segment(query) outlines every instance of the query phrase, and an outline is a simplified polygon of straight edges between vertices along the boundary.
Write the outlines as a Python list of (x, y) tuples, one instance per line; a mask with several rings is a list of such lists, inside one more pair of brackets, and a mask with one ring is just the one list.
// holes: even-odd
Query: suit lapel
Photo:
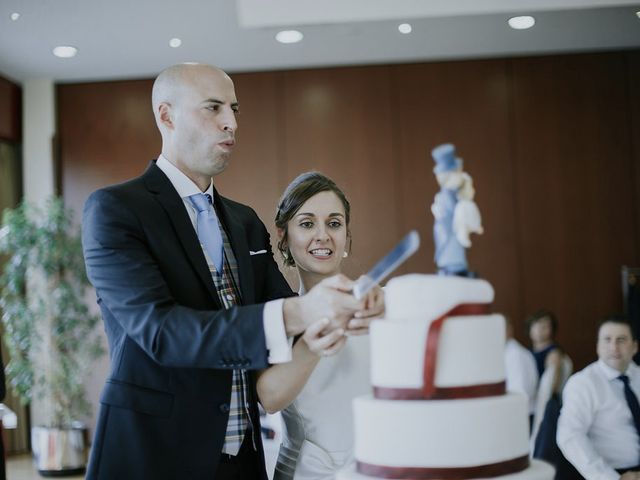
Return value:
[(187, 257), (209, 292), (215, 302), (219, 305), (217, 292), (196, 233), (186, 211), (183, 201), (177, 193), (175, 189), (164, 173), (152, 162), (144, 175), (145, 183), (150, 192), (154, 194), (157, 200), (166, 212), (182, 245)]
[(246, 305), (255, 303), (253, 284), (254, 286), (254, 280), (253, 273), (247, 240), (247, 234), (240, 220), (229, 206), (225, 199), (222, 198), (214, 188), (215, 205), (218, 205), (217, 211), (225, 228), (238, 265), (239, 286), (242, 298), (242, 303)]

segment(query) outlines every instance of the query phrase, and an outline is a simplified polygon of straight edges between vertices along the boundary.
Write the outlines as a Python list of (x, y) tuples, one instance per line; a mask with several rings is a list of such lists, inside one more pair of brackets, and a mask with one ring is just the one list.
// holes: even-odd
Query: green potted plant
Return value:
[(78, 230), (73, 227), (71, 213), (60, 198), (53, 198), (40, 208), (23, 203), (14, 209), (4, 210), (0, 235), (0, 253), (8, 258), (0, 275), (0, 309), (5, 330), (4, 339), (10, 358), (6, 371), (10, 386), (24, 403), (35, 402), (42, 424), (32, 427), (32, 447), (38, 472), (44, 476), (57, 476), (82, 472), (86, 465), (85, 430), (77, 420), (90, 413), (90, 406), (86, 398), (84, 382), (94, 360), (103, 354), (103, 347), (95, 329), (100, 317), (89, 312), (85, 299), (88, 285)]

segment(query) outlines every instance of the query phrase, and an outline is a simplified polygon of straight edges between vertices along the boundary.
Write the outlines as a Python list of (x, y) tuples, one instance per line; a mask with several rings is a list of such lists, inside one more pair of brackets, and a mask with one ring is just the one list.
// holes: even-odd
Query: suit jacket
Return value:
[[(233, 368), (255, 370), (267, 367), (267, 352), (263, 327), (263, 302), (293, 294), (274, 261), (266, 228), (251, 208), (214, 194), (217, 211), (227, 232), (238, 264), (241, 305), (228, 309), (222, 309), (201, 247), (182, 200), (164, 173), (152, 162), (143, 175), (128, 182), (96, 191), (88, 199), (84, 209), (82, 238), (88, 277), (96, 289), (110, 350), (111, 370), (101, 397), (101, 406), (87, 476), (90, 480), (163, 480), (212, 479), (217, 468), (227, 425)], [(262, 457), (254, 375), (250, 374), (251, 419), (256, 427), (256, 447)], [(250, 251), (266, 250), (266, 254), (250, 255)]]

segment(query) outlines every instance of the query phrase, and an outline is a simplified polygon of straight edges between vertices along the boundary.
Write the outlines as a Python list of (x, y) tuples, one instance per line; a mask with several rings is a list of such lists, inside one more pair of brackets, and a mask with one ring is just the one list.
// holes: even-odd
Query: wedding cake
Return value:
[(460, 277), (411, 274), (390, 280), (385, 290), (386, 318), (372, 323), (370, 331), (372, 394), (354, 399), (355, 443), (355, 464), (339, 472), (337, 479), (347, 480), (381, 478), (412, 479), (453, 479), (498, 478), (502, 480), (545, 480), (553, 478), (554, 469), (545, 463), (529, 459), (529, 429), (527, 400), (523, 395), (505, 392), (504, 367), (505, 322), (503, 316), (489, 313), (494, 291), (487, 281)]

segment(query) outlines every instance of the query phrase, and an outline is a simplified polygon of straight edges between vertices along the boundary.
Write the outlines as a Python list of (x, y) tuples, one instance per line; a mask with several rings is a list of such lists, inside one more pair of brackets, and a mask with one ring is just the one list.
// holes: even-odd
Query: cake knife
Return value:
[(366, 274), (357, 280), (353, 288), (353, 295), (358, 299), (363, 298), (367, 292), (385, 278), (414, 253), (416, 252), (420, 245), (420, 236), (416, 230), (412, 230), (384, 257)]

